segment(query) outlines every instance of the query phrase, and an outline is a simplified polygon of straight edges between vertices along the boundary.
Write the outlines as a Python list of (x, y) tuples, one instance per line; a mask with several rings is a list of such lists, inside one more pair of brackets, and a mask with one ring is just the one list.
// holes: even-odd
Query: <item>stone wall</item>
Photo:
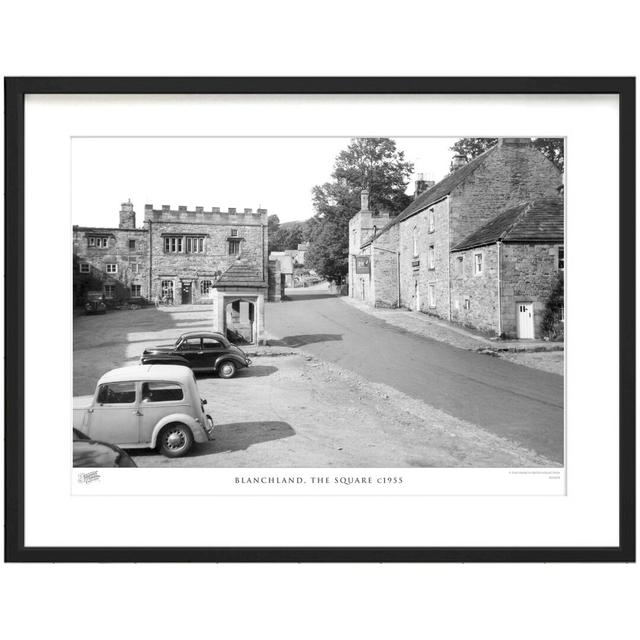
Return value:
[[(202, 293), (202, 282), (208, 280), (213, 282), (240, 257), (258, 266), (266, 283), (267, 279), (267, 220), (266, 209), (255, 212), (248, 210), (242, 213), (230, 212), (204, 212), (203, 208), (197, 207), (195, 211), (190, 211), (185, 207), (179, 207), (178, 211), (165, 208), (155, 211), (150, 204), (145, 206), (145, 221), (151, 230), (152, 274), (152, 296), (162, 296), (162, 281), (169, 280), (173, 282), (175, 305), (183, 302), (183, 287), (191, 287), (191, 303), (209, 302), (210, 296)], [(204, 238), (204, 252), (186, 253), (186, 236)], [(165, 252), (165, 240), (167, 236), (183, 237), (183, 252)], [(240, 254), (229, 254), (229, 243), (230, 237), (240, 241)]]
[[(450, 254), (451, 283), (452, 321), (494, 335), (498, 334), (499, 301), (498, 296), (498, 257), (497, 244), (476, 248)], [(483, 266), (482, 273), (474, 274), (474, 257), (476, 253), (481, 253)]]
[[(103, 291), (106, 284), (114, 287), (114, 304), (132, 298), (132, 286), (140, 285), (140, 295), (142, 299), (149, 299), (148, 283), (149, 257), (149, 237), (146, 229), (95, 228), (73, 226), (73, 275), (74, 305), (82, 304), (88, 291)], [(89, 238), (107, 238), (107, 247), (89, 246)], [(117, 273), (107, 273), (107, 264), (117, 264)], [(89, 273), (80, 272), (81, 264), (89, 264)], [(135, 243), (134, 247), (130, 247), (130, 242)]]
[(557, 188), (562, 182), (562, 174), (543, 154), (530, 145), (504, 143), (487, 155), (485, 161), (462, 183), (453, 190), (450, 198), (451, 246), (455, 245), (509, 206), (525, 201), (545, 196), (557, 196)]
[[(401, 255), (401, 306), (415, 310), (419, 310), (449, 320), (449, 278), (448, 267), (449, 245), (449, 205), (448, 198), (446, 198), (400, 223), (399, 244)], [(429, 285), (434, 285), (435, 295), (435, 305), (429, 305)], [(432, 269), (429, 264), (429, 247), (434, 248), (434, 265)], [(413, 230), (415, 230), (418, 256), (414, 256)], [(433, 230), (430, 230), (429, 218), (433, 211)]]
[(563, 272), (558, 269), (558, 244), (508, 244), (502, 245), (502, 330), (506, 337), (517, 337), (516, 305), (521, 302), (533, 302), (534, 328), (536, 338), (543, 338), (540, 326), (547, 303), (559, 278), (563, 276)]
[(267, 297), (268, 301), (276, 302), (281, 301), (284, 297), (284, 282), (283, 275), (280, 268), (280, 262), (274, 259), (269, 261), (268, 266), (268, 292)]
[(398, 307), (402, 303), (398, 299), (399, 294), (398, 287), (398, 271), (399, 225), (395, 225), (373, 243), (371, 249), (372, 289), (372, 303), (377, 307)]

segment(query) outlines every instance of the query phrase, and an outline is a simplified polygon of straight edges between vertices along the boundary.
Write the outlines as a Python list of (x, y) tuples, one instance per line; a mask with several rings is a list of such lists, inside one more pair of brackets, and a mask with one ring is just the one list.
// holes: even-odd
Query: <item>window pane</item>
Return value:
[(222, 346), (220, 342), (216, 340), (209, 338), (203, 338), (203, 349), (206, 350), (216, 349), (221, 347)]
[(135, 402), (135, 383), (131, 382), (123, 382), (119, 383), (113, 383), (101, 385), (98, 392), (97, 402), (101, 404), (130, 404)]
[(151, 382), (147, 383), (144, 383), (142, 389), (142, 402), (155, 402), (178, 401), (183, 399), (183, 393), (182, 388), (178, 385), (173, 383), (155, 382)]

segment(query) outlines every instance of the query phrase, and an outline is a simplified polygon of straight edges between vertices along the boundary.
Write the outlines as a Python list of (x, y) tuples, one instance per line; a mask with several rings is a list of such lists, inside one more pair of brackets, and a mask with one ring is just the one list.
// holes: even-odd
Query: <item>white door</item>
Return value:
[(533, 303), (517, 303), (517, 334), (519, 339), (534, 339), (534, 328), (533, 307)]

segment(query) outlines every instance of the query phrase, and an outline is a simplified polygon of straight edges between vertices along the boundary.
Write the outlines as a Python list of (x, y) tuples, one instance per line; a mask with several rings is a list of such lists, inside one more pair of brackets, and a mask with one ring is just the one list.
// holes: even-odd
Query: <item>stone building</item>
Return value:
[[(349, 295), (373, 305), (384, 307), (403, 307), (424, 312), (454, 322), (459, 322), (493, 333), (506, 334), (512, 325), (495, 319), (490, 323), (460, 309), (460, 299), (454, 300), (453, 289), (458, 256), (453, 256), (453, 251), (461, 242), (488, 223), (511, 205), (547, 197), (557, 197), (562, 178), (560, 171), (525, 138), (503, 138), (493, 147), (469, 162), (462, 156), (454, 156), (450, 174), (436, 184), (418, 180), (414, 201), (395, 218), (369, 211), (367, 198), (364, 194), (361, 209), (349, 223)], [(368, 258), (368, 270), (362, 266), (364, 257)], [(535, 323), (539, 329), (539, 317)]]
[(247, 303), (249, 319), (241, 327), (249, 326), (248, 335), (244, 336), (250, 342), (258, 341), (263, 329), (263, 304), (268, 291), (267, 209), (221, 210), (215, 207), (206, 211), (201, 206), (189, 211), (184, 205), (173, 210), (168, 204), (156, 210), (151, 204), (145, 205), (143, 227), (136, 227), (136, 214), (130, 201), (122, 204), (118, 228), (73, 227), (74, 304), (81, 304), (88, 291), (102, 290), (108, 304), (129, 301), (143, 302), (161, 298), (172, 304), (212, 303), (214, 307), (214, 329), (223, 331), (232, 325), (239, 327), (240, 303)]
[(451, 251), (451, 273), (452, 321), (500, 336), (527, 338), (539, 338), (543, 335), (541, 324), (547, 303), (556, 288), (564, 279), (564, 210), (562, 198), (557, 197), (540, 199), (510, 207), (457, 244)]

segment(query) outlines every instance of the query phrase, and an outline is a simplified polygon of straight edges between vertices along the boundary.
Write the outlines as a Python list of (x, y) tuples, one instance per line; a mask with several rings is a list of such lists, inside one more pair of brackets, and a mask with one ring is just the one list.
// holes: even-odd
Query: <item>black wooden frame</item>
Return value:
[[(635, 562), (636, 525), (635, 520), (635, 144), (635, 77), (459, 77), (455, 78), (397, 77), (378, 78), (320, 77), (198, 78), (194, 77), (30, 77), (5, 79), (5, 561), (14, 562)], [(619, 545), (614, 547), (339, 547), (126, 547), (25, 547), (24, 540), (24, 122), (24, 99), (27, 94), (230, 94), (615, 94), (619, 95), (620, 281), (620, 305), (620, 345), (619, 482)]]

